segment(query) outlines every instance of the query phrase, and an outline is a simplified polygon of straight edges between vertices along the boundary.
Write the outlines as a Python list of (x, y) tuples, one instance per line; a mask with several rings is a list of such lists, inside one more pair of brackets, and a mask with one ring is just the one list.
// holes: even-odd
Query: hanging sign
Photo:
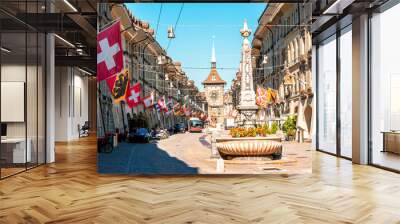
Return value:
[(153, 106), (154, 104), (154, 94), (152, 93), (148, 96), (147, 96), (143, 99), (143, 103), (145, 107), (145, 108), (149, 108)]
[(106, 80), (111, 92), (112, 97), (114, 98), (114, 102), (118, 104), (121, 100), (125, 100), (125, 98), (127, 91), (129, 87), (128, 85), (129, 83), (129, 73), (128, 69), (125, 69), (124, 71)]

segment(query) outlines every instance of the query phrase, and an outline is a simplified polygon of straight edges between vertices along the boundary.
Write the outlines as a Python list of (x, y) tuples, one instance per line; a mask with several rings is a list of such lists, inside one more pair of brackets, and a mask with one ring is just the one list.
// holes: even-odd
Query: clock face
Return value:
[(218, 94), (217, 91), (212, 91), (211, 93), (211, 97), (214, 101), (218, 98)]

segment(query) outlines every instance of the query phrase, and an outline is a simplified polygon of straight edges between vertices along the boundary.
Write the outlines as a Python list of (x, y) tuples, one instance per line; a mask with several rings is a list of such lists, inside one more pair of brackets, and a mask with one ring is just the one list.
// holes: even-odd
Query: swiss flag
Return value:
[(97, 36), (97, 78), (98, 82), (102, 81), (115, 74), (120, 72), (123, 68), (123, 53), (121, 40), (120, 27), (120, 22), (118, 21), (112, 25), (100, 32)]
[(126, 99), (125, 99), (130, 109), (131, 108), (136, 107), (141, 102), (140, 91), (141, 93), (141, 88), (140, 83), (137, 83), (130, 87), (130, 83), (128, 83), (128, 91), (126, 95)]

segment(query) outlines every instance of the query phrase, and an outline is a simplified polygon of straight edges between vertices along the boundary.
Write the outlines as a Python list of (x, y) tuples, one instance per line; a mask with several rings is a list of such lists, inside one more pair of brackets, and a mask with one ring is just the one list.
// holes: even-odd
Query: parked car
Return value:
[(165, 139), (169, 137), (169, 134), (167, 130), (165, 129), (161, 129), (157, 130), (154, 130), (152, 133), (152, 138), (155, 139)]
[(135, 142), (141, 142), (148, 143), (150, 141), (151, 137), (151, 135), (148, 129), (146, 128), (138, 128), (134, 133), (131, 138), (132, 141)]
[(179, 124), (175, 124), (174, 129), (174, 133), (185, 133), (186, 129), (185, 125), (182, 123), (177, 123)]
[(175, 132), (174, 127), (171, 127), (167, 129), (169, 136), (174, 134)]

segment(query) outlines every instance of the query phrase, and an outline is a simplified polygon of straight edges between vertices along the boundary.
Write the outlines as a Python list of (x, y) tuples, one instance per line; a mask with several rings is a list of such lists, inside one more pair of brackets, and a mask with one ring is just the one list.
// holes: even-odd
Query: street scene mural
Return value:
[(314, 89), (311, 70), (312, 64), (312, 47), (310, 29), (312, 8), (310, 4), (270, 3), (223, 4), (187, 3), (164, 4), (160, 3), (141, 3), (119, 4), (103, 3), (98, 5), (97, 64), (98, 98), (97, 104), (98, 172), (104, 174), (308, 174), (312, 169), (311, 139), (315, 132)]

